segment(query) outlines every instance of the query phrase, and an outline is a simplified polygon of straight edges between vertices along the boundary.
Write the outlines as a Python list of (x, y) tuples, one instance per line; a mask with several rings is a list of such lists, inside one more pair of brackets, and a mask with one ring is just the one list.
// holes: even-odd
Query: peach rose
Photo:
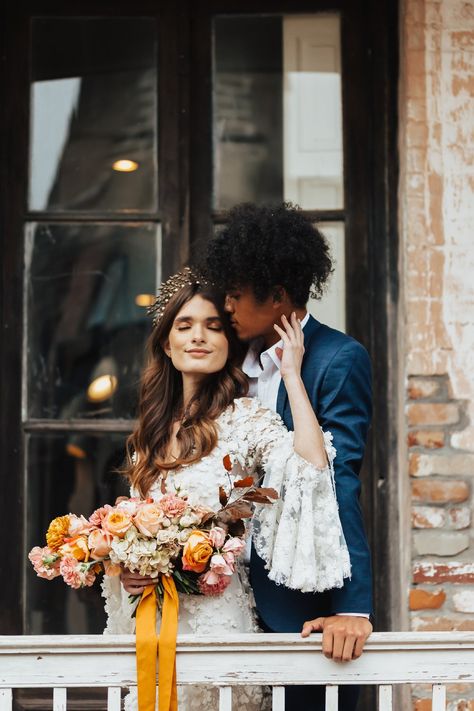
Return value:
[(163, 518), (163, 513), (157, 504), (153, 503), (147, 503), (140, 507), (134, 517), (134, 524), (143, 535), (150, 537), (156, 535), (162, 526)]
[(196, 531), (192, 532), (184, 546), (182, 559), (183, 563), (183, 570), (190, 570), (199, 573), (204, 571), (209, 560), (213, 553), (213, 547), (209, 539), (209, 535), (206, 531)]
[(209, 533), (209, 537), (211, 542), (215, 548), (220, 549), (223, 545), (225, 541), (226, 537), (226, 531), (220, 527), (217, 526), (210, 529)]
[(90, 531), (92, 526), (88, 520), (83, 516), (77, 516), (74, 514), (69, 514), (69, 537), (75, 537), (83, 534), (87, 535)]
[(109, 560), (102, 561), (104, 567), (104, 571), (105, 575), (111, 577), (120, 575), (122, 568), (120, 564), (113, 563)]
[(99, 529), (93, 529), (88, 536), (88, 545), (90, 549), (90, 557), (95, 560), (103, 558), (109, 554), (113, 537), (111, 534), (106, 531)]
[(89, 559), (90, 553), (86, 538), (83, 536), (78, 536), (68, 540), (59, 550), (61, 556), (72, 556), (77, 561), (83, 561), (87, 562)]
[(216, 554), (211, 557), (210, 564), (210, 570), (214, 573), (221, 575), (225, 575), (229, 576), (233, 574), (234, 570), (233, 565), (230, 565), (222, 555)]
[(223, 547), (223, 551), (226, 553), (231, 552), (236, 557), (240, 556), (244, 550), (246, 545), (244, 540), (238, 537), (230, 537), (226, 542)]
[(132, 518), (125, 512), (114, 508), (106, 514), (102, 522), (102, 529), (109, 533), (120, 538), (124, 538), (125, 534), (132, 524)]

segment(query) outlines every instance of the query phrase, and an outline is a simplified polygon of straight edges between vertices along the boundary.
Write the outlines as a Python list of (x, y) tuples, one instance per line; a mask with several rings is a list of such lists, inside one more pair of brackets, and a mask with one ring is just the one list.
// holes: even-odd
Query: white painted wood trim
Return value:
[(446, 707), (446, 688), (444, 685), (434, 684), (432, 692), (432, 711), (445, 711)]
[(338, 711), (338, 686), (327, 686), (326, 689), (325, 699), (326, 703), (326, 711)]
[(0, 691), (0, 711), (12, 711), (12, 702), (13, 696), (11, 688), (2, 688)]
[(229, 685), (225, 687), (220, 687), (219, 692), (219, 711), (232, 711), (232, 689)]
[(107, 711), (121, 711), (121, 687), (108, 687), (107, 707)]
[(272, 711), (285, 711), (285, 688), (280, 686), (274, 686), (272, 689)]
[(63, 687), (55, 687), (53, 691), (53, 711), (67, 711), (67, 689)]
[[(459, 682), (474, 682), (474, 633), (374, 633), (369, 640), (362, 657), (347, 664), (339, 664), (325, 658), (321, 651), (321, 635), (316, 634), (304, 640), (297, 634), (279, 634), (231, 635), (219, 637), (180, 636), (178, 640), (177, 655), (177, 675), (179, 684), (200, 684), (230, 687), (241, 684), (256, 685), (326, 684), (334, 686), (348, 684), (382, 684), (423, 683), (442, 684)], [(133, 636), (98, 635), (94, 636), (38, 636), (0, 637), (0, 688), (102, 687), (124, 687), (136, 684), (135, 641)], [(11, 710), (4, 696), (4, 705), (0, 711)]]
[(379, 699), (378, 711), (392, 711), (393, 696), (392, 689), (392, 685), (381, 685), (379, 688), (379, 694), (378, 692)]

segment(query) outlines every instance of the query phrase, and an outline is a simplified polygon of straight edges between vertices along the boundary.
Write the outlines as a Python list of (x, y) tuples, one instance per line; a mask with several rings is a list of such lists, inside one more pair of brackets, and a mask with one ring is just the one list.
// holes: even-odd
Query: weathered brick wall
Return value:
[[(412, 566), (407, 603), (413, 630), (474, 630), (474, 534), (472, 518), (472, 488), (474, 484), (474, 3), (461, 0), (405, 0), (401, 8), (400, 154), (401, 164), (400, 196), (400, 228), (402, 248), (402, 306), (404, 314), (405, 372), (407, 381), (406, 418), (408, 459), (407, 472), (411, 488)], [(474, 710), (474, 689), (459, 685), (449, 686), (449, 711)], [(430, 690), (421, 686), (413, 690), (415, 711), (428, 711)]]

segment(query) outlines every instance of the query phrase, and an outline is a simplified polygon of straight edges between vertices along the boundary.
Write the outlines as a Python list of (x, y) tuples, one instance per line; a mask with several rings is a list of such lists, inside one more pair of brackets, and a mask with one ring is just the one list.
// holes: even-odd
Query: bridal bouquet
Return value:
[[(61, 575), (66, 584), (75, 589), (92, 585), (99, 573), (118, 576), (122, 566), (141, 575), (156, 578), (156, 592), (159, 600), (163, 600), (162, 576), (172, 577), (178, 591), (191, 594), (218, 595), (227, 587), (235, 570), (235, 562), (245, 548), (243, 519), (252, 516), (251, 502), (270, 503), (278, 496), (275, 491), (256, 487), (251, 476), (232, 483), (229, 495), (220, 486), (219, 497), (222, 508), (217, 513), (205, 506), (191, 504), (185, 494), (166, 494), (156, 502), (152, 499), (122, 498), (113, 506), (107, 504), (94, 511), (88, 519), (81, 515), (69, 514), (55, 518), (48, 527), (45, 547), (34, 547), (28, 555), (38, 576), (50, 580)], [(224, 466), (229, 470), (230, 464), (226, 456)]]

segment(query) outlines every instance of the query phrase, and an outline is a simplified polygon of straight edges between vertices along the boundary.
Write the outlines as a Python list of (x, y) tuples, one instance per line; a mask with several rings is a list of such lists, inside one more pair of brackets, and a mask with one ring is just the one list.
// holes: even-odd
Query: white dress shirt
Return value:
[[(263, 406), (276, 412), (278, 393), (281, 382), (280, 361), (276, 353), (276, 348), (283, 348), (283, 341), (281, 340), (262, 352), (263, 338), (257, 338), (250, 343), (249, 349), (242, 364), (242, 369), (249, 379), (249, 396), (258, 398)], [(369, 615), (362, 613), (338, 613), (338, 615), (344, 615), (369, 618)], [(301, 326), (303, 330), (309, 319), (309, 312), (301, 319)]]

